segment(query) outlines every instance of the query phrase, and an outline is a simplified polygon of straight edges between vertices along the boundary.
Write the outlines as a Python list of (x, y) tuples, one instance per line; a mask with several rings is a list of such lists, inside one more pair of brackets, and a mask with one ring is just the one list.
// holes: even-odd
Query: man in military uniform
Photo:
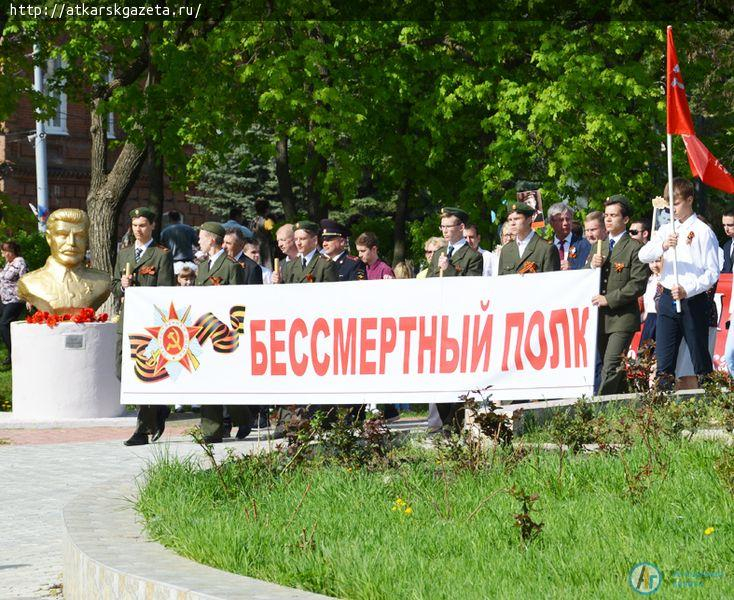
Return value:
[[(172, 256), (167, 247), (154, 245), (152, 237), (155, 226), (155, 212), (147, 207), (133, 209), (130, 213), (132, 233), (135, 239), (134, 245), (119, 250), (113, 273), (112, 292), (124, 305), (124, 296), (126, 289), (132, 286), (154, 287), (175, 285)], [(124, 444), (128, 446), (144, 445), (148, 443), (148, 434), (152, 435), (152, 441), (159, 439), (164, 432), (166, 419), (171, 412), (168, 406), (147, 405), (139, 407), (135, 432)], [(123, 318), (121, 314), (117, 331), (117, 374), (121, 377)]]
[(507, 243), (501, 249), (499, 261), (499, 275), (505, 275), (519, 273), (549, 272), (560, 270), (560, 259), (558, 251), (553, 245), (542, 239), (533, 231), (532, 224), (535, 213), (533, 209), (524, 203), (519, 201), (510, 203), (508, 218), (511, 231), (515, 236), (514, 242)]
[(366, 266), (360, 259), (348, 255), (348, 239), (349, 232), (345, 227), (335, 221), (328, 219), (324, 219), (320, 222), (321, 228), (322, 246), (324, 251), (324, 255), (328, 257), (337, 265), (339, 281), (363, 280), (367, 279), (366, 272)]
[(228, 256), (232, 258), (239, 263), (243, 270), (244, 276), (244, 284), (263, 284), (263, 271), (260, 265), (244, 254), (244, 247), (247, 239), (239, 228), (226, 228), (224, 237), (223, 246)]
[(626, 228), (630, 214), (629, 203), (624, 195), (613, 195), (605, 201), (605, 227), (609, 237), (601, 243), (601, 254), (597, 253), (595, 246), (587, 261), (587, 266), (601, 270), (601, 292), (592, 298), (592, 304), (599, 307), (598, 334), (598, 352), (602, 359), (602, 368), (598, 393), (602, 395), (622, 393), (625, 380), (625, 371), (620, 368), (622, 356), (626, 354), (633, 336), (640, 327), (640, 314), (638, 298), (644, 294), (650, 273), (648, 266), (639, 260), (638, 253), (642, 245), (627, 233)]
[(441, 211), (441, 219), (440, 230), (448, 245), (434, 252), (428, 272), (427, 277), (480, 276), (483, 272), (483, 262), (482, 255), (472, 249), (464, 237), (464, 229), (468, 219), (468, 214), (463, 210), (452, 207), (444, 207)]
[[(483, 276), (483, 259), (481, 254), (473, 249), (464, 237), (465, 226), (468, 221), (468, 214), (459, 208), (445, 207), (441, 209), (440, 227), (443, 237), (447, 242), (447, 246), (442, 247), (434, 252), (429, 267), (427, 277)], [(452, 430), (457, 431), (464, 425), (463, 402), (451, 403), (429, 404), (428, 428), (429, 434), (449, 434)]]
[[(319, 228), (316, 223), (309, 221), (299, 221), (294, 226), (294, 240), (298, 255), (281, 266), (282, 271), (274, 271), (272, 277), (272, 284), (285, 283), (301, 283), (334, 282), (339, 280), (338, 271), (334, 261), (318, 252), (318, 240)], [(271, 439), (280, 439), (285, 437), (285, 427), (294, 412), (290, 409), (281, 408), (275, 432), (271, 435)], [(306, 410), (298, 409), (296, 414), (305, 414)], [(310, 407), (312, 412), (321, 407)]]
[[(201, 250), (207, 254), (208, 259), (199, 265), (196, 281), (196, 286), (229, 285), (244, 285), (244, 271), (237, 261), (230, 257), (222, 246), (225, 234), (225, 229), (221, 224), (214, 222), (206, 222), (199, 227), (199, 245)], [(201, 405), (201, 429), (206, 443), (218, 443), (222, 441), (225, 433), (224, 416), (224, 407), (220, 405)], [(227, 407), (232, 419), (239, 427), (236, 437), (240, 439), (246, 438), (251, 429), (251, 415), (248, 405), (231, 405)]]
[(298, 254), (294, 259), (285, 263), (281, 272), (273, 272), (272, 283), (297, 283), (334, 282), (339, 280), (338, 270), (333, 261), (318, 252), (318, 240), (319, 228), (316, 223), (308, 221), (300, 221), (294, 225), (294, 241)]

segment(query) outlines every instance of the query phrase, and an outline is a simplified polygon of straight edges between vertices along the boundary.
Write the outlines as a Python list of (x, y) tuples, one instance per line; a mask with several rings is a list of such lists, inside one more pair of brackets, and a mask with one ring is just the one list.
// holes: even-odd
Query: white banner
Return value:
[(592, 393), (596, 350), (597, 310), (589, 301), (599, 288), (599, 270), (506, 276), (367, 281), (289, 285), (129, 288), (125, 299), (121, 403), (130, 404), (308, 404), (446, 402), (472, 390), (486, 389), (493, 400), (575, 397)]

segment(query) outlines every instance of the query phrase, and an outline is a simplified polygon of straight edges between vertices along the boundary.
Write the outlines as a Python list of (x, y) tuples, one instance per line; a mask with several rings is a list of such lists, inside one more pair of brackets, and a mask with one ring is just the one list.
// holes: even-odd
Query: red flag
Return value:
[(695, 135), (692, 119), (685, 92), (685, 88), (673, 41), (672, 27), (668, 26), (667, 31), (667, 134)]
[(691, 170), (694, 177), (698, 177), (704, 183), (709, 186), (726, 192), (731, 194), (734, 193), (734, 178), (695, 135), (683, 135), (682, 137), (685, 144)]

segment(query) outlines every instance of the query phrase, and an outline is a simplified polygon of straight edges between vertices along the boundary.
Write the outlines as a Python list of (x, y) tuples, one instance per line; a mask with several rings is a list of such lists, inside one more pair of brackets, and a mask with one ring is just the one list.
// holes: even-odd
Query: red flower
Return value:
[(314, 276), (310, 273), (305, 276), (306, 281), (310, 283), (314, 282)]
[(26, 322), (32, 324), (45, 324), (52, 328), (61, 322), (87, 323), (94, 322), (106, 322), (109, 316), (105, 313), (101, 313), (99, 316), (95, 315), (94, 309), (87, 307), (75, 314), (67, 313), (59, 315), (53, 314), (43, 311), (38, 311), (32, 315), (26, 317)]

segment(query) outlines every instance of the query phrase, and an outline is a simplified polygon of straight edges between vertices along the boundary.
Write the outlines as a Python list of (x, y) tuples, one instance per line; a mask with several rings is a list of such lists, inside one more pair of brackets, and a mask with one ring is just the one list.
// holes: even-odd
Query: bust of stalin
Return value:
[(105, 271), (85, 267), (84, 260), (88, 245), (89, 219), (86, 212), (80, 209), (64, 208), (52, 212), (47, 222), (46, 240), (52, 253), (43, 267), (27, 274), (20, 278), (18, 286), (18, 295), (40, 310), (54, 314), (77, 313), (84, 308), (98, 309), (110, 294), (110, 277)]

